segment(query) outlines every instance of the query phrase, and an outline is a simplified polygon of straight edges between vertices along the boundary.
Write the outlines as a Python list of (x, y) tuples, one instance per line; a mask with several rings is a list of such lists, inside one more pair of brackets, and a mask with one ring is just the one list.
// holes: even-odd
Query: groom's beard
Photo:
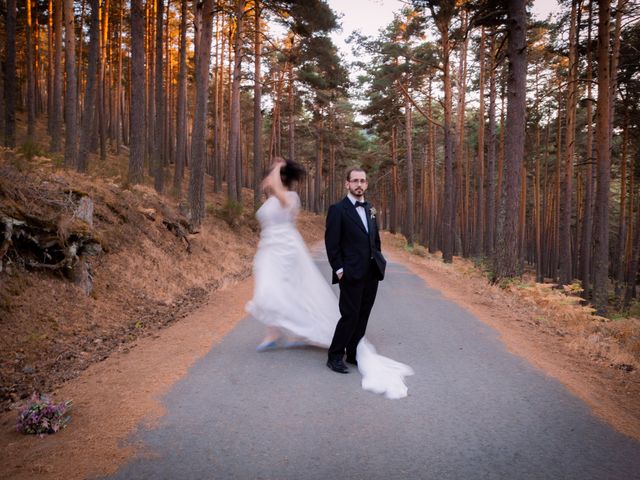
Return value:
[(353, 196), (358, 200), (360, 201), (362, 200), (364, 196), (365, 190), (363, 187), (357, 186), (357, 187), (349, 189), (349, 193)]

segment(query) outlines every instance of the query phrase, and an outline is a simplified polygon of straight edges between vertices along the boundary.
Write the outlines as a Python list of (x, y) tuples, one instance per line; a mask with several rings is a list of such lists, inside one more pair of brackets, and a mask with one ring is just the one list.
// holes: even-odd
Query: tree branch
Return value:
[(397, 81), (397, 85), (398, 85), (404, 97), (410, 101), (413, 106), (417, 109), (422, 116), (433, 124), (443, 129), (443, 125), (439, 123), (432, 118), (417, 104), (403, 85), (400, 81)]

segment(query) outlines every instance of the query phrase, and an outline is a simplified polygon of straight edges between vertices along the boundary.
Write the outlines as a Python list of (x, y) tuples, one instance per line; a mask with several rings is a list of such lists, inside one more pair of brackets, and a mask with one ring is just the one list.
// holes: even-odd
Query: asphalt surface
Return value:
[[(312, 347), (256, 353), (254, 349), (262, 337), (262, 326), (248, 317), (204, 357), (162, 400), (168, 412), (156, 428), (138, 431), (130, 440), (142, 443), (146, 452), (121, 468), (111, 479), (507, 479), (606, 479), (619, 480), (640, 479), (640, 443), (618, 433), (594, 416), (586, 405), (555, 380), (505, 350), (496, 332), (433, 290), (401, 265), (390, 263), (386, 280), (381, 285), (366, 335), (382, 354), (411, 365), (417, 374), (408, 378), (409, 397), (393, 401), (362, 390), (358, 371), (342, 376), (325, 367), (326, 351)], [(321, 255), (315, 255), (323, 272), (330, 272)]]

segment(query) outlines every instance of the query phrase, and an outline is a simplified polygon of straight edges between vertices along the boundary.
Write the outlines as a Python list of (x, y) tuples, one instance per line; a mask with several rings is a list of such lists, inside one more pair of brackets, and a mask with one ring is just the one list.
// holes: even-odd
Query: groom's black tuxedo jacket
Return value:
[(361, 280), (373, 270), (373, 274), (381, 281), (384, 277), (386, 262), (381, 252), (381, 243), (376, 219), (372, 217), (369, 204), (365, 208), (369, 230), (368, 234), (354, 205), (347, 196), (344, 199), (330, 206), (326, 219), (325, 242), (328, 257), (333, 273), (333, 283), (338, 283), (338, 278), (335, 272), (342, 268), (344, 277), (353, 280)]

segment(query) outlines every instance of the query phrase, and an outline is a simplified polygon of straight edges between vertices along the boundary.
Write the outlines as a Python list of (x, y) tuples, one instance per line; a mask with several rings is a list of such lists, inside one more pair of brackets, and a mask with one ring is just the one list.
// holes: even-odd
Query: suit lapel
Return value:
[(347, 215), (356, 223), (365, 234), (367, 234), (366, 229), (354, 205), (353, 205), (347, 196), (343, 201), (345, 202), (345, 207)]

